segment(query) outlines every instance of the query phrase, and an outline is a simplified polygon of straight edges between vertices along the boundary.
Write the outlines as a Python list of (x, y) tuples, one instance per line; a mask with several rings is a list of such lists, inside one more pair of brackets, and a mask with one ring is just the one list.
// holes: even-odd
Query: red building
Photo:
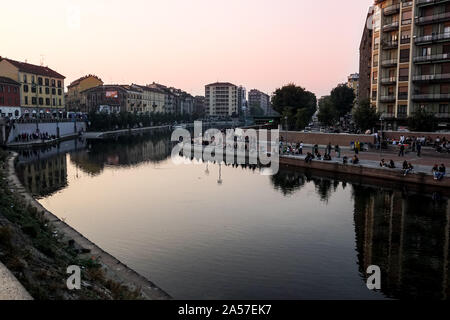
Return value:
[(12, 79), (0, 76), (0, 107), (6, 106), (7, 107), (20, 107), (20, 84)]

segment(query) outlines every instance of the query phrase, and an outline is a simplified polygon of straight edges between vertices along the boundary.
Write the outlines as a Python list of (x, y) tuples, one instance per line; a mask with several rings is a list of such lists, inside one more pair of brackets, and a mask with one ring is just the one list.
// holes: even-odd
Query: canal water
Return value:
[[(258, 167), (205, 163), (198, 159), (179, 165), (173, 163), (170, 156), (172, 150), (168, 135), (156, 134), (121, 138), (109, 141), (68, 141), (44, 150), (21, 152), (18, 173), (24, 184), (44, 206), (108, 252), (158, 285), (176, 299), (381, 299), (418, 298), (447, 299), (449, 292), (449, 207), (445, 195), (407, 187), (400, 188), (352, 177), (330, 177), (323, 173), (282, 168), (276, 176), (262, 176)], [(381, 267), (381, 290), (369, 291), (366, 285), (366, 270), (371, 264)]]

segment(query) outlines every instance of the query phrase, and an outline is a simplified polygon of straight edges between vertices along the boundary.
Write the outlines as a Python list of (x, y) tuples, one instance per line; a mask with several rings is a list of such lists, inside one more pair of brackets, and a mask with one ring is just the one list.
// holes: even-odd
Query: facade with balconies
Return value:
[(383, 116), (387, 121), (383, 121), (393, 129), (406, 123), (408, 117), (412, 116), (414, 112), (420, 108), (433, 113), (439, 118), (441, 123), (450, 124), (450, 63), (450, 0), (376, 0), (373, 14), (371, 86), (371, 103)]

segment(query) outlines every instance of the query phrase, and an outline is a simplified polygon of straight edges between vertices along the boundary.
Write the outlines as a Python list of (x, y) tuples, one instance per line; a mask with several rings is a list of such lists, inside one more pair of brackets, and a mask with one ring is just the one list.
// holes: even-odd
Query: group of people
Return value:
[(17, 135), (16, 139), (15, 137), (15, 142), (27, 142), (37, 140), (49, 140), (56, 139), (56, 137), (57, 136), (48, 134), (48, 132), (43, 133), (39, 132), (36, 132), (32, 133), (24, 133)]
[(446, 173), (446, 168), (444, 164), (442, 164), (439, 166), (436, 164), (435, 164), (432, 169), (432, 174), (433, 172), (434, 179), (439, 181), (443, 179), (445, 177)]

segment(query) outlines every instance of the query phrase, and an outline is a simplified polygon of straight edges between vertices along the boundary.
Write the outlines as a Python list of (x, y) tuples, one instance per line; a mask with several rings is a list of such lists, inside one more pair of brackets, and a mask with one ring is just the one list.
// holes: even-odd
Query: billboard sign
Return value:
[(117, 99), (118, 97), (118, 92), (116, 91), (106, 91), (106, 98), (111, 99)]

